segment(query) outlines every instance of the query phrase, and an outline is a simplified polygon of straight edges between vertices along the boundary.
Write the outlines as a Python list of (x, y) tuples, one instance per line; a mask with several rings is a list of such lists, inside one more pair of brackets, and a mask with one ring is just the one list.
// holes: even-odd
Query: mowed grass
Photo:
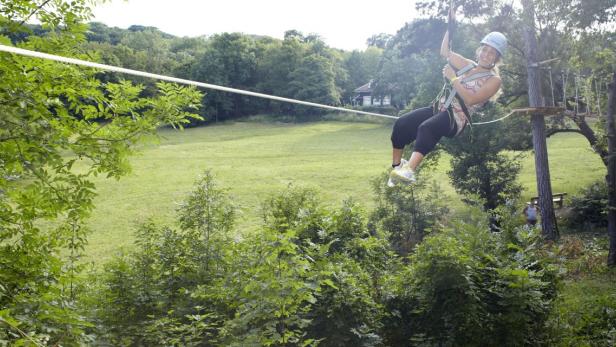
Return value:
[[(344, 199), (351, 198), (361, 203), (368, 211), (373, 205), (371, 180), (385, 172), (391, 161), (390, 124), (327, 121), (299, 124), (236, 122), (178, 131), (166, 129), (160, 131), (161, 138), (160, 144), (143, 146), (138, 155), (131, 158), (132, 172), (118, 181), (100, 177), (95, 179), (98, 195), (95, 201), (96, 208), (88, 222), (91, 231), (85, 259), (98, 263), (105, 262), (121, 247), (131, 247), (135, 226), (151, 217), (159, 223), (173, 224), (177, 207), (191, 189), (195, 181), (206, 169), (210, 169), (220, 186), (226, 188), (240, 212), (236, 230), (240, 233), (256, 231), (261, 222), (261, 203), (268, 197), (286, 188), (289, 184), (317, 189), (325, 203), (331, 206), (339, 206)], [(573, 193), (583, 186), (605, 175), (605, 168), (583, 137), (570, 133), (553, 136), (548, 142), (553, 191)], [(463, 205), (448, 180), (449, 156), (443, 156), (432, 178), (440, 182), (444, 191), (443, 198), (448, 200), (453, 208), (459, 208)], [(536, 194), (534, 159), (530, 153), (524, 158), (520, 181), (525, 188), (524, 199)]]

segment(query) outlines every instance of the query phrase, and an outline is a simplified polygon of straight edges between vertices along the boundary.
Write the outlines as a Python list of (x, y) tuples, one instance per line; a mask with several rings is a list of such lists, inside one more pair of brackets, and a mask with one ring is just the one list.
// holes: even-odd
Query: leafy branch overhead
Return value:
[[(200, 105), (201, 93), (194, 89), (159, 83), (155, 94), (150, 98), (143, 98), (144, 87), (127, 81), (101, 82), (97, 71), (34, 59), (2, 54), (0, 58), (0, 167), (0, 269), (0, 307), (10, 316), (27, 316), (25, 331), (48, 331), (64, 325), (68, 334), (78, 334), (86, 324), (72, 308), (79, 257), (85, 247), (87, 230), (82, 223), (93, 208), (95, 187), (89, 178), (101, 174), (117, 178), (129, 172), (128, 157), (144, 137), (155, 135), (158, 127), (168, 125), (180, 128), (190, 120), (201, 118), (195, 113)], [(82, 52), (78, 47), (85, 40), (83, 20), (89, 18), (91, 1), (4, 1), (0, 3), (1, 43), (71, 57), (87, 59), (97, 55)], [(30, 19), (37, 19), (46, 31), (42, 36), (30, 35), (29, 27), (22, 23)], [(86, 170), (76, 170), (73, 165), (78, 162), (86, 163)], [(63, 344), (62, 337), (52, 343)], [(68, 261), (62, 256), (70, 253)]]

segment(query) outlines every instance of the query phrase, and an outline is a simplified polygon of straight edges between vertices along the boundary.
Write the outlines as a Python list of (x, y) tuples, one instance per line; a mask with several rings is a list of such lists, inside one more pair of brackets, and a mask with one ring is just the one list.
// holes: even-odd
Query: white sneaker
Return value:
[[(387, 182), (387, 186), (390, 187), (394, 187), (396, 184), (393, 179), (391, 172)], [(396, 167), (391, 171), (398, 169), (399, 165), (398, 167)]]
[(389, 187), (393, 187), (395, 186), (397, 182), (395, 177), (394, 176), (394, 171), (402, 170), (402, 168), (406, 166), (408, 162), (407, 160), (403, 159), (401, 159), (401, 161), (400, 165), (399, 165), (392, 169), (392, 170), (388, 179), (387, 186)]
[(391, 171), (390, 175), (390, 179), (394, 184), (398, 182), (403, 182), (407, 184), (412, 184), (416, 182), (415, 174), (413, 170), (409, 166), (408, 168), (408, 163), (403, 164), (405, 165), (401, 165), (395, 169)]

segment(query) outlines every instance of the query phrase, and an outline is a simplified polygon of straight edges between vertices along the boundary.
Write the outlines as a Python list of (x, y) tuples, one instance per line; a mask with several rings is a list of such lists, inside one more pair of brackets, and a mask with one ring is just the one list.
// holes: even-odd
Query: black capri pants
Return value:
[(424, 156), (434, 149), (439, 140), (444, 136), (451, 138), (455, 136), (457, 131), (457, 127), (456, 122), (450, 119), (449, 113), (445, 111), (434, 114), (432, 107), (425, 107), (406, 113), (396, 120), (392, 132), (391, 138), (392, 144), (395, 149), (402, 149), (411, 142), (415, 141), (414, 151), (420, 152)]

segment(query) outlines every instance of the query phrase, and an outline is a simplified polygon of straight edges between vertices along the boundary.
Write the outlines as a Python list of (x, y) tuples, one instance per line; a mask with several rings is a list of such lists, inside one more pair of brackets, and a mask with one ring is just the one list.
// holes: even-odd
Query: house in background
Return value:
[(351, 104), (354, 106), (389, 106), (391, 103), (391, 96), (387, 95), (382, 97), (373, 96), (373, 91), (372, 86), (374, 81), (370, 80), (369, 82), (359, 87), (354, 90), (355, 95), (351, 98)]

